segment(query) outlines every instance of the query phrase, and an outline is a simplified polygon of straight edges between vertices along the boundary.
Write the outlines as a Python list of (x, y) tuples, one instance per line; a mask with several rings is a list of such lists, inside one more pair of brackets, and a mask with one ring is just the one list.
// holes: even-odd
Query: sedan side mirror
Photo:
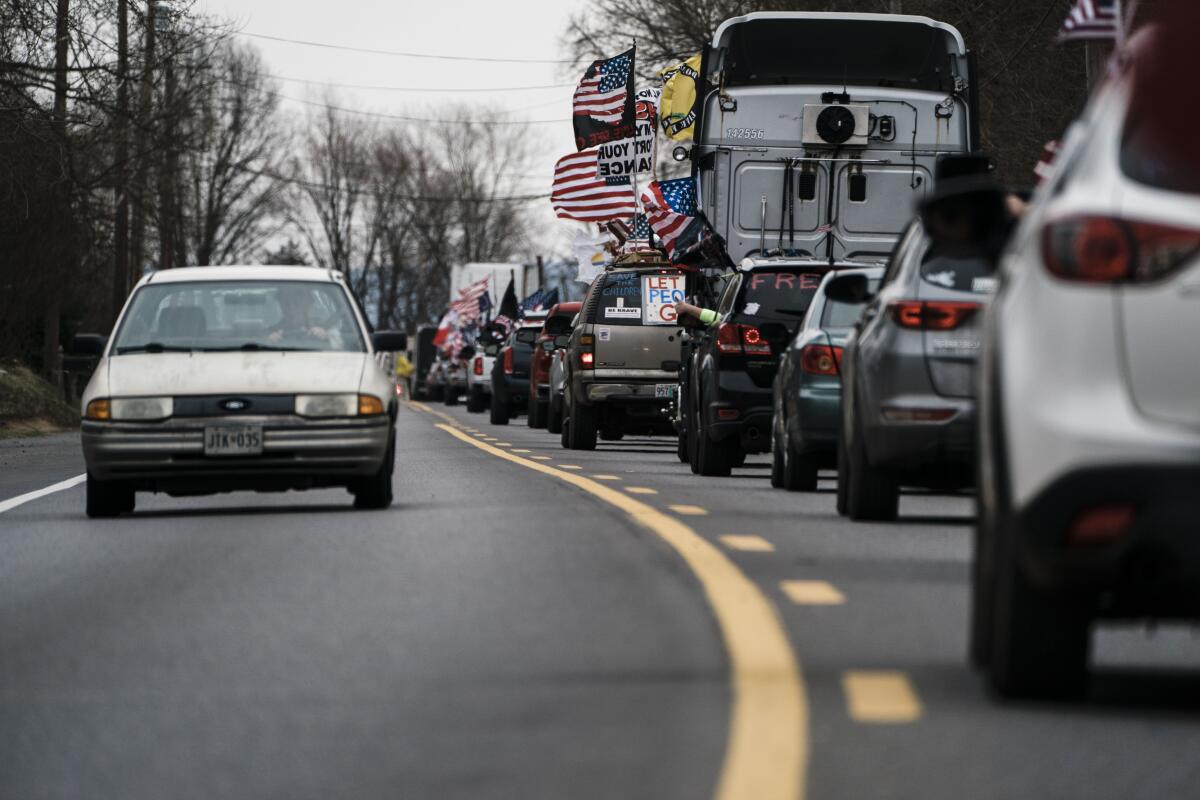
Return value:
[(100, 334), (93, 334), (85, 333), (75, 335), (71, 342), (70, 350), (72, 354), (84, 356), (101, 356), (106, 348), (107, 342), (107, 337)]
[(833, 278), (826, 284), (825, 295), (829, 299), (842, 304), (857, 305), (867, 302), (873, 297), (867, 277), (862, 274), (845, 274)]
[(544, 340), (541, 342), (541, 346), (544, 351), (548, 353), (552, 353), (556, 349), (555, 344), (553, 340)]
[(525, 344), (532, 344), (537, 340), (539, 331), (535, 328), (529, 327), (531, 328), (523, 328), (517, 331), (515, 337), (516, 341)]
[(571, 336), (570, 334), (561, 334), (554, 337), (553, 341), (553, 345), (556, 349), (569, 347)]
[(376, 331), (372, 336), (372, 341), (375, 351), (394, 352), (405, 351), (407, 347), (407, 334), (400, 331)]

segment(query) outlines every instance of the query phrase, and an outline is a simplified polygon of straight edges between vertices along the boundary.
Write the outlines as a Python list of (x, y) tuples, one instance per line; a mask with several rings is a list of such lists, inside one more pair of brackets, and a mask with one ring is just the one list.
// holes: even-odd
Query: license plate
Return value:
[(677, 389), (677, 385), (673, 384), (657, 384), (655, 387), (655, 398), (674, 398)]
[(204, 454), (212, 456), (239, 456), (258, 455), (262, 453), (262, 426), (230, 426), (226, 427), (205, 427)]

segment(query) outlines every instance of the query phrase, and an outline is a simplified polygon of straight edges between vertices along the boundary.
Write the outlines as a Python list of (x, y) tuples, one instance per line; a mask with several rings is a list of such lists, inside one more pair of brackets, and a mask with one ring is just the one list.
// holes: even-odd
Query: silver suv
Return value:
[(585, 299), (578, 323), (571, 335), (565, 359), (566, 375), (563, 396), (564, 419), (561, 442), (566, 449), (594, 450), (598, 438), (618, 439), (628, 432), (669, 435), (674, 433), (668, 417), (679, 379), (681, 330), (674, 318), (674, 303), (684, 298), (685, 273), (656, 255), (637, 254), (621, 259), (593, 282)]

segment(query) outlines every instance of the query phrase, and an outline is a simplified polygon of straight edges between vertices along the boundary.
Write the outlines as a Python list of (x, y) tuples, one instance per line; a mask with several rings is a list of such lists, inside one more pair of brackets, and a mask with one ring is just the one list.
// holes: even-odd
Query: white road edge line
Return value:
[(75, 487), (86, 481), (86, 474), (81, 474), (44, 488), (40, 489), (0, 502), (0, 513), (6, 512), (32, 501), (48, 495)]

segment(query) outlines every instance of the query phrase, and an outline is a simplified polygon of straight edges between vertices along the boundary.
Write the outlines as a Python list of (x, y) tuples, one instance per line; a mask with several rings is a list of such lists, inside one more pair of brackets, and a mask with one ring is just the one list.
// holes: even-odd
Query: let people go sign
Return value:
[(647, 275), (642, 277), (643, 313), (643, 325), (677, 325), (676, 313), (674, 304), (685, 300), (685, 276), (681, 274), (672, 275)]

